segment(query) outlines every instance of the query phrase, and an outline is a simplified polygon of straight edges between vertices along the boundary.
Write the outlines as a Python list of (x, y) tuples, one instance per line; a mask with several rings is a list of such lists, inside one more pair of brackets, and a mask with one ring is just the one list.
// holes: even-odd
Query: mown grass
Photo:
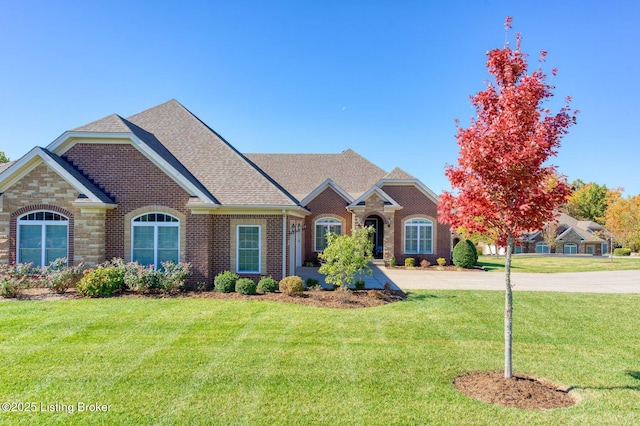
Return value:
[[(512, 259), (512, 272), (519, 272), (547, 273), (570, 272), (581, 272), (604, 271), (627, 270), (640, 270), (640, 258), (614, 258), (612, 262), (609, 258), (597, 257), (540, 256), (515, 255)], [(503, 256), (499, 257), (493, 256), (479, 256), (478, 264), (482, 266), (489, 271), (496, 272), (503, 272), (505, 260)]]
[(306, 424), (365, 425), (414, 424), (522, 424), (567, 425), (640, 424), (640, 347), (638, 340), (640, 295), (602, 295), (520, 292), (514, 299), (514, 371), (532, 374), (574, 389), (582, 401), (573, 407), (546, 411), (528, 411), (487, 405), (460, 394), (451, 384), (456, 375), (473, 370), (498, 370), (503, 368), (503, 296), (501, 292), (459, 291), (426, 291), (411, 293), (406, 301), (370, 309), (338, 310), (272, 302), (177, 298), (169, 299), (93, 299), (58, 301), (0, 301), (0, 402), (28, 402), (77, 406), (77, 402), (109, 404), (109, 412), (0, 412), (0, 424)]

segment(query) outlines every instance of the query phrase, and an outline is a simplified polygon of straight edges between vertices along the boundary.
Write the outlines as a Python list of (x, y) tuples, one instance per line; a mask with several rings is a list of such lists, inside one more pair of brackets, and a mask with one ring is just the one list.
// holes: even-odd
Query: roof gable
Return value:
[(350, 197), (357, 198), (372, 187), (375, 183), (386, 175), (385, 171), (351, 149), (349, 149), (337, 154), (270, 154), (260, 153), (244, 154), (253, 162), (272, 177), (298, 199), (305, 199), (328, 179), (348, 193)]
[[(175, 100), (172, 100), (127, 118), (127, 120), (153, 137), (152, 143), (159, 149), (161, 145), (200, 182), (224, 205), (258, 205), (281, 206), (297, 206), (298, 202), (281, 187), (204, 123)], [(143, 136), (144, 140), (151, 140), (151, 137)]]
[(0, 193), (5, 191), (39, 164), (43, 162), (52, 169), (70, 185), (76, 189), (79, 193), (78, 201), (84, 205), (89, 205), (100, 206), (108, 208), (115, 207), (115, 203), (111, 197), (105, 193), (86, 177), (68, 163), (53, 153), (41, 147), (35, 147), (20, 159), (12, 163), (11, 166), (0, 173)]

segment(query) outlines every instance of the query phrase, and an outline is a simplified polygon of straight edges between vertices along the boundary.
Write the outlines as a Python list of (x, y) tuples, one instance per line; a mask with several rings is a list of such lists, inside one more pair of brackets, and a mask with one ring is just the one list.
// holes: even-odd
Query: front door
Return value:
[(373, 244), (373, 254), (374, 258), (382, 258), (383, 252), (383, 244), (381, 236), (380, 226), (380, 221), (378, 217), (373, 217), (365, 220), (364, 227), (373, 226), (374, 232), (370, 237)]

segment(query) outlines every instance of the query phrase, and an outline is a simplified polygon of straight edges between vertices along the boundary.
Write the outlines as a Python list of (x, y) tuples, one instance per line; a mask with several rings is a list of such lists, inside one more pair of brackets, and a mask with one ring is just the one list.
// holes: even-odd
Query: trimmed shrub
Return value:
[(404, 262), (406, 268), (413, 268), (415, 265), (415, 258), (413, 258), (409, 257), (411, 258), (406, 258)]
[(421, 268), (425, 269), (429, 267), (430, 266), (430, 262), (425, 259), (422, 259), (420, 263)]
[(301, 277), (297, 276), (289, 276), (282, 279), (279, 284), (279, 291), (290, 296), (298, 294), (302, 294), (304, 290), (304, 283)]
[(262, 277), (258, 283), (257, 287), (257, 291), (262, 292), (260, 293), (274, 292), (279, 289), (278, 288), (278, 282), (270, 276), (268, 277)]
[(631, 254), (631, 249), (629, 248), (615, 248), (613, 254), (614, 252), (614, 256), (630, 256)]
[(235, 288), (236, 292), (241, 294), (250, 295), (255, 295), (257, 287), (254, 281), (248, 278), (241, 278), (236, 281)]
[(446, 265), (446, 259), (442, 257), (438, 258), (437, 257), (436, 261), (439, 266), (441, 266), (441, 267)]
[(355, 283), (355, 289), (358, 290), (363, 290), (365, 287), (365, 283), (363, 279), (361, 278), (359, 278)]
[(307, 278), (305, 282), (306, 287), (307, 289), (311, 289), (315, 288), (319, 286), (319, 282), (317, 279), (311, 278)]
[(239, 278), (238, 275), (229, 271), (225, 271), (218, 274), (214, 279), (214, 290), (223, 293), (227, 293), (234, 292), (236, 283)]
[(96, 269), (85, 270), (83, 278), (75, 285), (80, 294), (91, 297), (102, 297), (109, 296), (124, 285), (124, 269), (113, 266), (101, 266)]
[(477, 260), (477, 252), (474, 245), (472, 241), (468, 240), (462, 240), (454, 247), (453, 254), (453, 263), (458, 267), (467, 269), (472, 268), (476, 264)]
[(389, 265), (391, 267), (395, 267), (397, 266), (397, 262), (395, 256), (392, 256), (390, 260)]

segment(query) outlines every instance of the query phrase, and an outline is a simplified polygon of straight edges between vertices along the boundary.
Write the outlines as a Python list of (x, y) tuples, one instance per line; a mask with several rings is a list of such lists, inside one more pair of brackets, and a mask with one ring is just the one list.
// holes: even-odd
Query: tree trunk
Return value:
[(510, 277), (512, 255), (514, 244), (513, 236), (509, 233), (506, 251), (505, 270), (506, 289), (505, 298), (504, 334), (505, 340), (505, 367), (504, 374), (505, 378), (512, 378), (512, 315), (513, 311), (512, 300), (511, 275)]

